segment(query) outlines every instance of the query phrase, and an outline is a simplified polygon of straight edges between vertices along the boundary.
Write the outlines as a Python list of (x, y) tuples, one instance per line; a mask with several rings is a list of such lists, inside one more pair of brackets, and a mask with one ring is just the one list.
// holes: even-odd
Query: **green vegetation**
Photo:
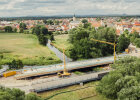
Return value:
[(9, 33), (13, 32), (12, 29), (12, 27), (11, 26), (7, 26), (3, 29), (5, 29), (5, 32), (9, 32)]
[(140, 37), (139, 32), (138, 34), (135, 30), (133, 33), (129, 35), (129, 38), (132, 44), (139, 48), (140, 48)]
[(62, 22), (61, 21), (48, 19), (49, 20), (43, 20), (43, 23), (49, 25), (60, 25), (58, 24)]
[(74, 74), (79, 75), (85, 74), (84, 73), (79, 71), (75, 71)]
[(24, 66), (21, 60), (14, 60), (7, 65), (9, 65), (9, 69), (20, 69), (24, 67)]
[(68, 42), (69, 35), (68, 34), (64, 34), (62, 35), (58, 35), (54, 36), (55, 41), (52, 42), (57, 46), (57, 48), (64, 50), (63, 49), (63, 47), (66, 51), (68, 49), (71, 44)]
[(58, 63), (62, 62), (55, 56), (56, 55), (52, 52), (46, 47), (39, 45), (39, 43), (37, 37), (37, 36), (30, 34), (26, 34), (12, 33), (0, 33), (0, 64), (7, 64), (11, 62), (15, 59), (20, 59), (23, 63), (25, 65), (45, 65)]
[(140, 65), (140, 58), (132, 57), (127, 57), (123, 58), (120, 58), (116, 63), (111, 65), (115, 70), (110, 72), (109, 74), (104, 77), (103, 78), (100, 82), (97, 88), (98, 92), (102, 94), (108, 98), (115, 100), (139, 100), (140, 96)]
[(69, 33), (69, 41), (72, 45), (69, 50), (70, 57), (75, 60), (83, 58), (84, 59), (91, 58), (95, 58), (99, 57), (112, 55), (114, 51), (114, 47), (112, 45), (98, 42), (90, 40), (93, 39), (91, 38), (104, 41), (113, 43), (116, 42), (117, 44), (117, 48), (116, 46), (117, 52), (121, 52), (125, 51), (126, 48), (128, 48), (128, 46), (130, 43), (129, 39), (123, 35), (118, 38), (116, 35), (116, 33), (115, 29), (108, 27), (101, 27), (96, 30), (88, 23), (87, 23), (83, 25), (82, 25), (77, 28), (72, 29)]
[(68, 40), (69, 36), (68, 34), (64, 34), (62, 35), (58, 35), (54, 36), (55, 41), (52, 41), (53, 45), (54, 43), (56, 47), (62, 52), (63, 52), (63, 47), (65, 49), (65, 53), (67, 56), (71, 56), (70, 55), (68, 50), (71, 45)]
[(22, 91), (18, 89), (12, 89), (1, 87), (0, 88), (0, 100), (44, 100), (42, 99), (38, 96), (32, 93), (25, 95), (25, 92)]
[[(39, 93), (40, 96), (44, 98), (48, 98), (51, 97), (53, 97), (48, 100), (79, 100), (83, 98), (90, 97), (86, 99), (82, 99), (85, 100), (110, 100), (108, 99), (107, 99), (103, 96), (98, 94), (96, 91), (96, 87), (98, 84), (98, 82), (91, 82), (89, 83), (84, 84), (84, 86), (77, 85), (66, 87), (62, 89), (54, 90), (41, 93)], [(85, 88), (89, 86), (91, 86), (93, 87)], [(80, 89), (80, 88), (84, 88), (85, 89)], [(71, 91), (69, 92), (66, 91)], [(66, 92), (64, 93), (61, 92)], [(57, 93), (62, 93), (60, 94)], [(59, 94), (57, 95), (54, 94)], [(44, 99), (46, 100), (48, 99)]]
[(2, 66), (0, 64), (0, 69), (2, 69)]
[(45, 27), (37, 25), (37, 26), (32, 29), (32, 34), (35, 34), (38, 38), (40, 44), (46, 46), (46, 44), (48, 40), (48, 39), (53, 40), (54, 40), (53, 34), (50, 32), (47, 31), (49, 30)]
[(88, 20), (87, 19), (83, 19), (82, 22), (82, 23), (86, 24), (84, 23), (88, 23)]

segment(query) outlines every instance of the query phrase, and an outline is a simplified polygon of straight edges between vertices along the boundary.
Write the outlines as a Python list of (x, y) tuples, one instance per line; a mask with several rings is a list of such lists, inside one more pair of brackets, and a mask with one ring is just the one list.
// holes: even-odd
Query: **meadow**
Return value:
[(61, 62), (52, 51), (50, 51), (47, 47), (40, 45), (36, 36), (31, 34), (14, 33), (0, 33), (0, 64), (7, 64), (7, 63), (12, 61), (14, 59), (18, 59), (22, 60), (25, 65), (44, 65), (53, 64)]
[(68, 34), (61, 34), (63, 35), (58, 35), (54, 36), (55, 41), (52, 41), (52, 42), (55, 46), (55, 47), (61, 51), (62, 53), (64, 48), (65, 50), (65, 56), (66, 54), (69, 58), (70, 56), (68, 49), (73, 45), (71, 44), (70, 44), (68, 40), (69, 36)]
[(68, 49), (71, 44), (68, 42), (68, 38), (69, 38), (68, 34), (61, 34), (63, 35), (58, 35), (54, 36), (55, 39), (56, 40), (52, 42), (58, 47), (56, 48), (63, 49), (64, 47), (65, 50)]

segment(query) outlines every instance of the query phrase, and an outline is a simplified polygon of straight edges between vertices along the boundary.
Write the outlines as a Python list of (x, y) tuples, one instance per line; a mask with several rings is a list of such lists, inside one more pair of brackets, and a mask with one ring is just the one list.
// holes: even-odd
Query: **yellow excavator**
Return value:
[(71, 75), (71, 73), (68, 73), (67, 69), (66, 68), (65, 56), (64, 52), (66, 51), (63, 49), (63, 54), (64, 64), (64, 68), (63, 73), (58, 72), (57, 75), (59, 77), (67, 77)]

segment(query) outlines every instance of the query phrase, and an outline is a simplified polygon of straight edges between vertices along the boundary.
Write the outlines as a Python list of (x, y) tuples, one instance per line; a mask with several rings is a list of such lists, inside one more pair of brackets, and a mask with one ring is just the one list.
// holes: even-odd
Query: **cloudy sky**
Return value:
[(140, 0), (0, 0), (0, 17), (7, 16), (35, 16), (42, 15), (46, 16), (59, 15), (73, 15), (74, 13), (78, 15), (95, 15), (99, 14), (103, 15), (112, 14), (129, 14), (133, 15), (136, 14), (140, 14)]

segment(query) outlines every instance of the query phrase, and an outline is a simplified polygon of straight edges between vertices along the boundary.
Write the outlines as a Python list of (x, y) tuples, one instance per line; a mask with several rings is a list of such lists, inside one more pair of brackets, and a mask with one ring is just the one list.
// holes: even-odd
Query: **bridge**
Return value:
[(31, 86), (29, 90), (31, 92), (41, 92), (43, 91), (55, 89), (63, 87), (72, 85), (76, 84), (85, 83), (83, 82), (93, 81), (101, 79), (104, 75), (110, 72), (112, 70), (109, 70), (105, 71), (97, 72), (85, 74), (84, 75), (72, 76), (68, 78), (56, 78), (53, 80), (49, 80), (51, 81), (47, 80), (38, 81), (31, 83), (30, 87)]
[[(64, 67), (62, 62), (61, 64), (51, 65), (46, 66), (42, 66), (30, 67), (31, 68), (26, 67), (25, 69), (19, 70), (17, 71), (19, 71), (23, 74), (19, 74), (14, 77), (17, 79), (22, 79), (31, 77), (36, 76), (51, 74), (56, 73), (60, 71), (63, 71)], [(78, 61), (66, 63), (67, 70), (69, 71), (77, 69), (92, 67), (100, 65), (110, 64), (114, 62), (114, 56), (109, 56), (111, 57), (105, 57), (93, 59)], [(120, 54), (122, 55), (118, 55), (118, 57), (122, 57), (128, 55), (126, 54)]]

